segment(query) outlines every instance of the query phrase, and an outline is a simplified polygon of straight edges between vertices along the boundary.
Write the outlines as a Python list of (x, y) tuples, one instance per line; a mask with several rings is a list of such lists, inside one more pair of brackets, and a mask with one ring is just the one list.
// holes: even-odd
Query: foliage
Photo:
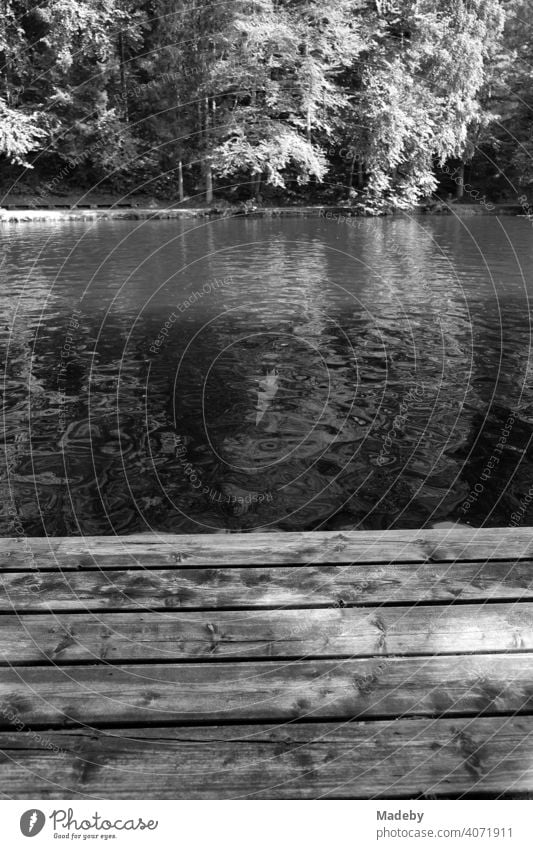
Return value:
[(32, 167), (43, 182), (66, 170), (71, 182), (92, 182), (121, 192), (141, 184), (166, 185), (168, 193), (182, 192), (184, 176), (189, 192), (205, 184), (208, 195), (217, 180), (247, 184), (249, 194), (259, 193), (259, 185), (288, 192), (308, 183), (315, 193), (320, 185), (342, 183), (359, 209), (409, 208), (438, 188), (439, 168), (452, 160), (494, 163), (493, 171), (511, 169), (525, 185), (533, 183), (532, 85), (533, 23), (529, 23), (529, 0), (275, 0), (234, 0), (227, 2), (185, 0), (4, 0), (0, 31), (0, 149), (5, 177), (17, 166)]
[(368, 54), (363, 70), (359, 96), (354, 114), (357, 140), (357, 128), (364, 128), (365, 143), (361, 150), (368, 176), (367, 194), (387, 198), (396, 206), (410, 206), (422, 196), (432, 194), (437, 184), (434, 169), (435, 160), (442, 165), (447, 159), (466, 155), (473, 128), (483, 120), (478, 95), (484, 82), (485, 64), (492, 46), (500, 38), (503, 17), (498, 0), (446, 0), (403, 3), (400, 11), (395, 7), (377, 18), (373, 27), (373, 50)]
[(10, 163), (22, 165), (31, 168), (31, 164), (27, 162), (26, 157), (28, 153), (37, 148), (39, 144), (46, 135), (45, 131), (39, 127), (39, 113), (27, 114), (19, 110), (15, 110), (8, 107), (4, 100), (0, 99), (0, 151)]

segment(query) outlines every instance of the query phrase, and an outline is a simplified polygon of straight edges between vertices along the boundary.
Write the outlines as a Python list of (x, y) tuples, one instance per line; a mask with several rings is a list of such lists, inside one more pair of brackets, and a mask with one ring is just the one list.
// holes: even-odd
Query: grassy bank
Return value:
[[(171, 207), (141, 207), (125, 204), (98, 204), (76, 205), (58, 204), (40, 208), (8, 207), (0, 208), (0, 223), (21, 223), (55, 221), (135, 220), (159, 220), (214, 217), (299, 217), (322, 218), (339, 222), (355, 217), (360, 217), (360, 213), (351, 206), (334, 205), (328, 206), (246, 207), (242, 205), (229, 207), (216, 205), (191, 208)], [(482, 215), (523, 215), (525, 210), (518, 204), (496, 204), (490, 212), (480, 204), (455, 204), (448, 206), (443, 205), (429, 209), (418, 208), (407, 214), (448, 215), (463, 217)]]

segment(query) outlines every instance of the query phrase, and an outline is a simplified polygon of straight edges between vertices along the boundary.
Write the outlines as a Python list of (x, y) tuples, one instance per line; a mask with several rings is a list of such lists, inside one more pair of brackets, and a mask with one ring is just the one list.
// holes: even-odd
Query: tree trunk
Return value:
[(364, 176), (362, 160), (360, 159), (358, 163), (358, 179), (357, 183), (359, 189), (362, 189), (364, 185)]
[(127, 122), (129, 119), (129, 110), (127, 88), (125, 72), (124, 45), (123, 37), (122, 33), (119, 33), (119, 57), (120, 68), (121, 90), (122, 100), (125, 118)]
[(255, 176), (254, 185), (254, 196), (257, 201), (259, 197), (261, 183), (262, 179), (262, 175), (263, 174), (259, 173)]
[(456, 190), (456, 198), (459, 199), (463, 198), (464, 194), (464, 185), (465, 167), (464, 162), (461, 162), (459, 167), (457, 170), (457, 176), (456, 183), (457, 187)]
[(210, 157), (210, 106), (209, 99), (206, 95), (204, 102), (205, 111), (204, 120), (205, 156), (205, 163), (204, 167), (205, 179), (205, 199), (207, 204), (211, 204), (213, 201), (213, 191), (212, 168)]
[[(306, 111), (306, 139), (309, 144), (313, 143), (312, 142), (312, 123), (311, 100), (311, 90), (309, 93), (309, 99)], [(309, 46), (306, 40), (304, 47), (304, 54), (307, 59), (309, 56)]]
[(350, 196), (350, 192), (353, 186), (353, 179), (355, 167), (356, 158), (355, 154), (352, 159), (349, 173), (348, 184), (348, 197)]
[(178, 197), (180, 202), (184, 202), (184, 195), (183, 172), (183, 168), (181, 158), (178, 163)]
[(206, 188), (205, 197), (207, 205), (213, 203), (213, 189), (212, 170), (211, 163), (209, 157), (206, 157), (205, 166), (205, 184)]

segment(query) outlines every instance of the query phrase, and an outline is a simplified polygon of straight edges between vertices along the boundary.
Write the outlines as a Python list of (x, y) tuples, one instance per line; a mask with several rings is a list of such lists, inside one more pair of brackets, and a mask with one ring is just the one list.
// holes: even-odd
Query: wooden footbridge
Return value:
[(416, 531), (1, 539), (0, 656), (0, 798), (149, 798), (159, 799), (230, 798), (352, 798), (531, 797), (533, 776), (533, 529), (455, 529)]

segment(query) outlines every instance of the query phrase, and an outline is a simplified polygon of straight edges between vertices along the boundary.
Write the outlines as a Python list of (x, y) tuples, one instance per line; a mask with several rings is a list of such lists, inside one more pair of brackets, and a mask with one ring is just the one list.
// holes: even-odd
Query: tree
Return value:
[(47, 134), (40, 124), (41, 115), (37, 112), (29, 113), (9, 108), (4, 100), (0, 98), (0, 154), (6, 157), (9, 162), (31, 168), (31, 164), (27, 161), (27, 155), (38, 148), (39, 144)]
[[(263, 183), (281, 189), (324, 181), (329, 171), (341, 168), (346, 192), (356, 183), (363, 205), (374, 210), (410, 206), (436, 188), (435, 166), (456, 159), (459, 169), (489, 143), (529, 180), (527, 162), (532, 146), (529, 116), (531, 41), (517, 22), (527, 11), (526, 0), (510, 0), (506, 50), (501, 50), (503, 13), (501, 0), (234, 0), (230, 3), (194, 0), (14, 0), (3, 0), (4, 13), (0, 21), (0, 117), (0, 153), (15, 180), (24, 176), (20, 166), (33, 164), (38, 177), (55, 186), (64, 179), (126, 191), (142, 184), (184, 198), (186, 184), (202, 186), (210, 203), (216, 182), (244, 181), (257, 196)], [(495, 95), (506, 83), (517, 99), (498, 131)], [(515, 131), (519, 140), (514, 146), (503, 137)], [(489, 73), (491, 63), (505, 83)]]
[(469, 131), (482, 120), (477, 96), (484, 82), (485, 64), (493, 46), (501, 36), (503, 17), (499, 0), (419, 0), (403, 3), (401, 9), (389, 4), (385, 11), (380, 3), (375, 10), (368, 7), (369, 28), (373, 33), (371, 48), (368, 52), (361, 76), (361, 84), (354, 116), (354, 138), (365, 138), (360, 153), (368, 176), (367, 195), (375, 200), (387, 201), (398, 206), (410, 206), (422, 196), (430, 194), (436, 187), (434, 159), (443, 164), (449, 157), (462, 157), (468, 150)]
[(319, 4), (313, 2), (276, 4), (273, 0), (262, 0), (258, 3), (239, 2), (234, 4), (235, 14), (222, 38), (223, 49), (219, 60), (213, 69), (212, 83), (224, 92), (224, 125), (218, 129), (219, 143), (213, 151), (213, 164), (222, 176), (249, 173), (257, 191), (261, 179), (274, 186), (283, 187), (289, 173), (300, 185), (314, 178), (322, 180), (329, 166), (322, 146), (332, 137), (342, 109), (347, 104), (347, 95), (334, 79), (342, 67), (351, 63), (362, 47), (354, 10), (361, 4), (346, 0)]
[(529, 187), (533, 182), (533, 24), (531, 17), (531, 4), (525, 0), (511, 0), (507, 5), (506, 21), (503, 41), (491, 79), (491, 88), (486, 97), (493, 115), (491, 134), (482, 140), (481, 156), (492, 162), (500, 180), (505, 175), (508, 189), (515, 191), (515, 187)]

